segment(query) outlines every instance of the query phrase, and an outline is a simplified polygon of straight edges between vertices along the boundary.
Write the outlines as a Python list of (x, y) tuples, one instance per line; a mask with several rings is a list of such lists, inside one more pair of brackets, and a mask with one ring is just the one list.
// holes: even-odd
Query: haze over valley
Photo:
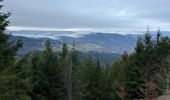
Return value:
[[(61, 51), (63, 41), (64, 42), (66, 42), (71, 49), (73, 43), (75, 43), (77, 49), (82, 52), (91, 52), (91, 51), (100, 53), (104, 52), (105, 53), (111, 53), (122, 54), (125, 52), (131, 53), (135, 50), (134, 49), (136, 42), (138, 36), (142, 36), (147, 32), (143, 31), (139, 32), (135, 32), (123, 33), (124, 32), (118, 33), (113, 33), (93, 32), (86, 32), (62, 31), (34, 31), (27, 30), (23, 31), (13, 31), (7, 32), (11, 34), (13, 39), (15, 40), (19, 40), (19, 39), (23, 40), (24, 44), (24, 46), (21, 50), (22, 53), (27, 53), (32, 50), (43, 50), (44, 45), (46, 40), (49, 39), (51, 39), (53, 48), (55, 51)], [(162, 35), (166, 36), (170, 36), (170, 32), (166, 31), (164, 31), (163, 30)], [(154, 39), (156, 36), (156, 31), (152, 31), (151, 33)]]

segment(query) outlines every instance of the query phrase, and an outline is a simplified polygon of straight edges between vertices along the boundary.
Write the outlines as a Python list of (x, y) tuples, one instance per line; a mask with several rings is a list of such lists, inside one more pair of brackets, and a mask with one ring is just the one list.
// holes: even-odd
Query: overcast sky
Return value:
[(109, 31), (141, 31), (145, 30), (148, 25), (150, 26), (152, 30), (156, 30), (159, 26), (163, 30), (170, 30), (170, 0), (5, 0), (3, 4), (5, 5), (4, 9), (8, 11), (12, 11), (12, 16), (10, 17), (11, 23), (10, 29), (38, 29), (42, 30), (49, 29), (76, 30), (80, 30)]

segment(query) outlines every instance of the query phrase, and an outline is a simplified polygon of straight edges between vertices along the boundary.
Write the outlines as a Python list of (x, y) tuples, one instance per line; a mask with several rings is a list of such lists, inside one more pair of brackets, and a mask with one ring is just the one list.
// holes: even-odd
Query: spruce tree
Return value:
[[(35, 75), (33, 83), (35, 83), (33, 89), (34, 94), (33, 95), (34, 100), (64, 100), (65, 96), (64, 98), (65, 90), (62, 70), (58, 63), (58, 59), (57, 57), (53, 52), (50, 40), (48, 39), (46, 42), (45, 49), (41, 63), (38, 63), (38, 60), (39, 59), (35, 58), (33, 60), (37, 60), (36, 62), (33, 61), (32, 64), (35, 68), (33, 69), (37, 69), (41, 70), (39, 71), (41, 72), (37, 71), (35, 73), (35, 70), (34, 70), (34, 76)], [(36, 77), (40, 78), (36, 80), (35, 79)]]
[[(8, 27), (9, 22), (8, 17), (12, 14), (7, 12), (7, 13), (0, 12), (0, 49), (1, 47), (0, 52), (0, 71), (2, 71), (6, 68), (7, 68), (12, 65), (13, 65), (15, 61), (15, 57), (17, 52), (20, 47), (22, 47), (22, 41), (17, 41), (17, 43), (15, 44), (12, 43), (12, 40), (10, 43), (10, 35), (5, 33), (6, 29), (7, 25)], [(0, 10), (2, 9), (2, 5), (0, 5)], [(1, 3), (3, 1), (1, 0), (0, 0)]]
[(80, 66), (79, 53), (77, 49), (76, 51), (76, 47), (74, 42), (73, 45), (71, 52), (71, 55), (72, 69), (70, 70), (72, 74), (71, 73), (71, 77), (70, 77), (72, 81), (70, 82), (72, 86), (72, 92), (71, 94), (72, 96), (71, 95), (72, 99), (73, 100), (77, 99), (77, 92), (78, 78), (78, 72), (80, 68)]
[(66, 59), (65, 58), (68, 54), (68, 48), (66, 43), (64, 42), (62, 46), (62, 54), (61, 55), (62, 59)]
[(48, 89), (47, 90), (47, 94), (45, 94), (47, 98), (48, 96), (48, 100), (53, 100), (58, 99), (63, 100), (64, 98), (65, 87), (64, 86), (63, 73), (62, 69), (59, 65), (58, 63), (58, 59), (54, 54), (52, 50), (52, 47), (49, 40), (47, 40), (46, 44), (46, 48), (45, 52), (44, 59), (42, 67), (43, 74), (45, 75), (47, 82), (48, 80), (47, 85)]
[(77, 74), (80, 62), (79, 61), (78, 52), (75, 47), (75, 45), (73, 42), (73, 46), (71, 51), (68, 50), (67, 45), (66, 43), (63, 43), (62, 51), (60, 59), (60, 62), (61, 60), (60, 64), (64, 71), (64, 77), (65, 85), (67, 92), (67, 99), (70, 100), (74, 100), (78, 97), (76, 95), (77, 89), (76, 84), (77, 86)]
[[(9, 22), (8, 18), (11, 14), (7, 12), (7, 13), (0, 12), (0, 98), (3, 100), (29, 100), (31, 99), (28, 95), (30, 84), (29, 85), (29, 80), (27, 74), (28, 74), (26, 69), (28, 68), (27, 64), (25, 64), (25, 58), (17, 62), (16, 58), (17, 52), (20, 47), (22, 47), (22, 41), (18, 40), (16, 43), (10, 39), (10, 35), (6, 33), (6, 27), (8, 26)], [(2, 10), (2, 5), (0, 5), (0, 10)], [(1, 0), (0, 0), (1, 3), (3, 1)]]
[(142, 39), (143, 38), (139, 36), (137, 39), (137, 41), (135, 51), (138, 53), (140, 53), (144, 51), (144, 45)]
[(148, 28), (144, 38), (144, 42), (145, 46), (144, 44), (145, 48), (145, 49), (149, 49), (152, 48), (153, 45), (152, 36), (151, 36), (149, 28)]
[(42, 61), (39, 57), (38, 53), (35, 53), (32, 58), (31, 63), (32, 71), (31, 69), (32, 73), (32, 77), (31, 80), (32, 84), (32, 88), (31, 99), (34, 100), (44, 100), (45, 99), (45, 95), (44, 97), (43, 92), (46, 90), (44, 90), (42, 85), (43, 81), (43, 74), (41, 69), (42, 65)]
[(124, 62), (128, 63), (126, 64), (126, 68), (125, 73), (126, 73), (125, 78), (125, 82), (127, 94), (127, 97), (129, 100), (134, 99), (141, 99), (145, 98), (146, 94), (144, 93), (146, 89), (146, 85), (149, 78), (148, 72), (151, 66), (147, 66), (150, 65), (150, 59), (152, 56), (150, 53), (152, 49), (153, 46), (151, 36), (149, 32), (149, 30), (147, 30), (147, 34), (146, 32), (143, 42), (141, 37), (139, 37), (136, 44), (135, 53), (129, 57), (129, 59)]
[(157, 34), (157, 38), (156, 42), (157, 40), (157, 44), (158, 46), (161, 40), (161, 34), (160, 29), (158, 29)]
[[(170, 47), (169, 43), (169, 38), (167, 37), (161, 37), (160, 32), (161, 31), (158, 31), (156, 40), (151, 39), (151, 35), (148, 33), (146, 33), (146, 34), (143, 41), (142, 42), (138, 40), (136, 49), (135, 53), (131, 54), (131, 55), (126, 65), (126, 71), (125, 80), (126, 86), (127, 96), (130, 100), (133, 99), (150, 99), (155, 97), (159, 95), (157, 94), (162, 92), (158, 89), (154, 89), (154, 92), (151, 92), (151, 87), (153, 88), (150, 84), (153, 83), (151, 84), (158, 87), (154, 87), (154, 88), (158, 88), (159, 87), (157, 81), (158, 77), (154, 75), (160, 73), (160, 69), (163, 69), (161, 68), (156, 65), (160, 65), (163, 59), (167, 57), (169, 54), (169, 47)], [(154, 41), (156, 41), (156, 44), (154, 44)], [(144, 44), (144, 48), (143, 50), (143, 46)]]
[(102, 94), (101, 83), (101, 68), (100, 68), (98, 63), (98, 66), (89, 58), (90, 59), (86, 60), (82, 68), (81, 69), (81, 75), (79, 81), (79, 99), (84, 100), (101, 100), (102, 95), (101, 92)]

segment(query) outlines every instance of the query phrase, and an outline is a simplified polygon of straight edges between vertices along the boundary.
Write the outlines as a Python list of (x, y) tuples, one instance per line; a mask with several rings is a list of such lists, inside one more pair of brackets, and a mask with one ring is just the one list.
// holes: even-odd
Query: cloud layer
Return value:
[(152, 26), (153, 30), (159, 27), (163, 30), (169, 30), (170, 24), (170, 8), (169, 10), (170, 0), (5, 0), (4, 4), (7, 11), (12, 11), (11, 22), (11, 27), (24, 27), (26, 28), (31, 27), (55, 29), (77, 29), (88, 30), (109, 31), (107, 30), (116, 31), (124, 31), (145, 30), (148, 25)]

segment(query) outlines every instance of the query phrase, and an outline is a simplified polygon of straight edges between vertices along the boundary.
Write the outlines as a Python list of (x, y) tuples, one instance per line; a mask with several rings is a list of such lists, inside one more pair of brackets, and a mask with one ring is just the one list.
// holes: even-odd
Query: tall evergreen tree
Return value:
[(44, 90), (42, 85), (43, 81), (43, 74), (41, 68), (42, 64), (42, 60), (40, 59), (38, 54), (36, 53), (35, 53), (32, 58), (31, 62), (32, 72), (32, 79), (31, 80), (32, 84), (32, 88), (31, 99), (34, 100), (44, 100), (44, 98), (45, 98), (43, 94), (45, 90)]
[(145, 49), (149, 49), (152, 48), (153, 44), (152, 37), (150, 33), (149, 27), (148, 26), (147, 33), (145, 34), (144, 41), (145, 46), (144, 44), (145, 48)]
[[(150, 99), (158, 95), (159, 92), (160, 94), (160, 90), (156, 88), (158, 88), (157, 78), (154, 77), (156, 77), (155, 74), (159, 73), (160, 69), (163, 69), (159, 67), (156, 65), (160, 65), (161, 61), (169, 55), (169, 38), (165, 37), (161, 37), (160, 31), (159, 30), (157, 36), (156, 40), (151, 39), (151, 35), (147, 33), (144, 38), (144, 40), (143, 44), (141, 43), (143, 42), (137, 42), (136, 52), (131, 55), (126, 65), (126, 71), (125, 80), (126, 86), (127, 96), (130, 100), (133, 99)], [(154, 45), (153, 41), (157, 41), (156, 45), (155, 43)], [(143, 50), (143, 45), (146, 47)], [(140, 43), (142, 46), (139, 46)], [(142, 47), (142, 50), (139, 48)], [(141, 51), (143, 52), (138, 52)], [(152, 84), (153, 86), (150, 85)], [(151, 91), (152, 89), (152, 93)]]
[(68, 100), (75, 100), (77, 96), (76, 97), (77, 87), (76, 89), (77, 81), (77, 74), (80, 62), (79, 59), (78, 55), (78, 51), (76, 50), (74, 42), (73, 45), (72, 49), (69, 53), (68, 47), (67, 49), (67, 44), (65, 43), (63, 43), (62, 51), (61, 55), (60, 64), (62, 67), (64, 71), (64, 78), (67, 92), (67, 96)]
[(130, 55), (126, 52), (124, 52), (123, 56), (122, 54), (122, 59), (125, 60), (127, 60), (129, 56)]
[(138, 37), (137, 40), (135, 51), (138, 53), (142, 53), (140, 52), (144, 51), (144, 45), (142, 39), (142, 37)]
[[(0, 15), (0, 49), (1, 47), (0, 52), (0, 71), (1, 71), (10, 66), (13, 65), (14, 61), (15, 63), (15, 57), (17, 52), (20, 47), (22, 47), (22, 41), (17, 41), (16, 45), (15, 43), (14, 45), (11, 41), (10, 43), (10, 35), (5, 33), (6, 27), (8, 26), (9, 22), (8, 17), (12, 14), (8, 13), (5, 13), (1, 12)], [(0, 10), (2, 9), (2, 5), (0, 5)], [(0, 0), (1, 3), (3, 1), (1, 0)]]
[[(6, 29), (7, 25), (8, 27), (9, 22), (8, 18), (11, 14), (7, 12), (7, 13), (0, 12), (0, 98), (3, 100), (30, 100), (30, 98), (27, 93), (30, 87), (29, 80), (27, 77), (27, 72), (25, 72), (28, 67), (25, 63), (25, 59), (22, 60), (18, 62), (16, 62), (16, 58), (17, 52), (20, 47), (22, 47), (22, 41), (20, 41), (20, 40), (15, 43), (10, 39), (10, 35), (9, 35), (5, 33)], [(2, 5), (0, 5), (0, 10), (2, 10)], [(0, 0), (1, 3), (3, 1), (1, 0)]]
[(157, 40), (157, 45), (159, 45), (161, 38), (161, 34), (160, 29), (158, 29), (157, 34), (157, 38), (156, 42)]
[[(58, 59), (57, 58), (54, 54), (52, 50), (52, 47), (49, 39), (48, 41), (47, 39), (45, 49), (43, 56), (42, 63), (41, 61), (40, 66), (36, 64), (38, 61), (35, 63), (34, 63), (35, 60), (39, 60), (36, 58), (35, 57), (33, 62), (32, 63), (32, 64), (35, 68), (33, 69), (38, 69), (40, 68), (40, 72), (35, 72), (35, 70), (34, 71), (35, 76), (39, 76), (40, 79), (34, 81), (33, 83), (35, 83), (34, 91), (32, 91), (36, 94), (32, 96), (36, 99), (33, 100), (64, 100), (64, 96), (65, 90), (63, 76), (62, 70), (59, 65), (58, 63)], [(38, 73), (40, 75), (35, 75)]]
[(71, 58), (72, 66), (71, 70), (70, 70), (72, 74), (71, 75), (70, 77), (72, 81), (70, 81), (70, 82), (72, 86), (71, 85), (72, 89), (71, 87), (72, 90), (72, 94), (71, 92), (72, 97), (71, 95), (72, 99), (72, 100), (76, 100), (77, 98), (77, 92), (78, 78), (78, 72), (80, 68), (80, 64), (79, 55), (78, 51), (76, 50), (75, 43), (73, 43), (73, 46), (71, 52)]
[(66, 43), (64, 41), (62, 48), (62, 54), (61, 55), (62, 59), (66, 59), (65, 58), (68, 54), (68, 48)]
[(47, 90), (47, 94), (45, 94), (47, 98), (47, 100), (53, 100), (58, 99), (63, 100), (64, 98), (65, 87), (64, 86), (63, 73), (61, 67), (59, 66), (57, 57), (55, 56), (52, 50), (52, 47), (49, 40), (47, 40), (46, 44), (46, 48), (45, 52), (44, 59), (42, 67), (42, 71), (45, 76), (47, 80), (48, 81), (46, 85), (47, 85), (48, 89)]
[(79, 96), (81, 100), (101, 100), (102, 95), (101, 92), (102, 94), (101, 83), (101, 68), (100, 68), (98, 63), (98, 66), (89, 58), (84, 64), (82, 69), (81, 70), (81, 74), (79, 82)]

